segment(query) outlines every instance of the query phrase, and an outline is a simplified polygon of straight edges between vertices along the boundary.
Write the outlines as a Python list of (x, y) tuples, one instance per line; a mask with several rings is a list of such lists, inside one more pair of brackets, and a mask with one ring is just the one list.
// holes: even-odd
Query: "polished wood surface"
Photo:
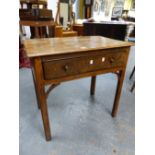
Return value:
[[(24, 41), (24, 45), (28, 56), (29, 56), (32, 62), (32, 70), (34, 78), (34, 82), (35, 86), (38, 103), (38, 107), (39, 107), (41, 111), (46, 140), (51, 140), (52, 136), (51, 135), (49, 119), (48, 115), (47, 98), (50, 91), (61, 83), (66, 81), (73, 80), (86, 77), (91, 77), (90, 95), (95, 95), (96, 76), (100, 74), (109, 73), (116, 73), (118, 80), (116, 92), (112, 111), (111, 116), (115, 117), (118, 111), (121, 92), (127, 63), (130, 47), (133, 43), (119, 41), (106, 38), (98, 36), (93, 37), (81, 37), (59, 38), (38, 39), (26, 40)], [(47, 91), (45, 91), (45, 86), (50, 85), (51, 85)]]
[(86, 36), (84, 37), (77, 37), (59, 38), (53, 38), (47, 39), (45, 38), (41, 39), (25, 40), (24, 42), (25, 48), (27, 52), (27, 55), (30, 57), (42, 56), (53, 55), (65, 54), (74, 53), (84, 52), (97, 50), (114, 48), (121, 47), (125, 47), (133, 45), (131, 44), (133, 43), (119, 41), (98, 36)]

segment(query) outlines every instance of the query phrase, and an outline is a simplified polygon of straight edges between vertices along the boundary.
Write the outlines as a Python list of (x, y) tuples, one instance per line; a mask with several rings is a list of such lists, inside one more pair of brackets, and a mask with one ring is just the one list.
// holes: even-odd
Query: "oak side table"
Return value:
[[(27, 55), (32, 62), (32, 70), (34, 82), (38, 105), (41, 111), (46, 140), (48, 141), (51, 140), (51, 135), (49, 119), (48, 114), (48, 109), (46, 100), (50, 91), (62, 82), (68, 81), (91, 76), (91, 83), (90, 90), (91, 96), (95, 94), (96, 75), (107, 73), (113, 73), (117, 74), (118, 80), (116, 92), (112, 112), (112, 117), (115, 117), (117, 113), (119, 105), (119, 101), (121, 93), (127, 63), (130, 46), (132, 46), (132, 43), (111, 39), (99, 36), (83, 36), (81, 37), (55, 38), (34, 39), (24, 40), (24, 45)], [(50, 85), (48, 90), (45, 92), (45, 85)]]

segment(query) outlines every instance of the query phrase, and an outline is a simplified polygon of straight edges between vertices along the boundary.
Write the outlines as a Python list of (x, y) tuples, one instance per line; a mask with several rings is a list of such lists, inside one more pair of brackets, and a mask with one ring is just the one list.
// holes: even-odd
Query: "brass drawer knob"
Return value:
[(91, 66), (94, 62), (94, 60), (90, 60), (89, 63)]
[(106, 61), (105, 60), (105, 57), (102, 57), (102, 62)]

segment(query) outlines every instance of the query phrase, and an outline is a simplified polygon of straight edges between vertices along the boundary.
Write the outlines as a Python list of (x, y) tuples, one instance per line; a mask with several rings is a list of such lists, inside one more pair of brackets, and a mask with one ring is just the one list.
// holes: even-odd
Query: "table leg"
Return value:
[(121, 73), (118, 75), (118, 76), (117, 90), (116, 91), (115, 98), (112, 111), (112, 117), (116, 117), (118, 110), (119, 105), (119, 101), (120, 97), (123, 84), (125, 74), (125, 70), (123, 70), (119, 72)]
[(91, 83), (90, 94), (93, 95), (95, 94), (95, 90), (96, 82), (96, 76), (92, 76), (91, 79)]
[(42, 118), (43, 122), (44, 128), (46, 139), (47, 141), (51, 140), (50, 123), (49, 125), (49, 121), (48, 112), (47, 106), (45, 93), (44, 86), (42, 86), (41, 85), (39, 94), (40, 98), (40, 102), (41, 100), (40, 105)]
[(36, 88), (38, 93), (38, 99), (40, 104), (40, 108), (42, 117), (43, 123), (46, 139), (47, 141), (51, 140), (51, 135), (50, 126), (48, 114), (48, 109), (46, 101), (46, 96), (45, 89), (43, 81), (43, 76), (42, 78), (43, 74), (41, 60), (40, 58), (35, 58), (34, 61), (34, 72), (36, 84)]
[(35, 77), (33, 71), (32, 72), (33, 79), (35, 90), (36, 96), (38, 108), (40, 109), (39, 96), (38, 90), (37, 89)]

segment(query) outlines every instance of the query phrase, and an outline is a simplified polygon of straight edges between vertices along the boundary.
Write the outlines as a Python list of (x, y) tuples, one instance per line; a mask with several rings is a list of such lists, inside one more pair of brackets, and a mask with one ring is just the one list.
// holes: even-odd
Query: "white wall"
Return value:
[(53, 16), (55, 20), (57, 9), (57, 1), (59, 0), (48, 0), (48, 9), (51, 9), (53, 12)]

